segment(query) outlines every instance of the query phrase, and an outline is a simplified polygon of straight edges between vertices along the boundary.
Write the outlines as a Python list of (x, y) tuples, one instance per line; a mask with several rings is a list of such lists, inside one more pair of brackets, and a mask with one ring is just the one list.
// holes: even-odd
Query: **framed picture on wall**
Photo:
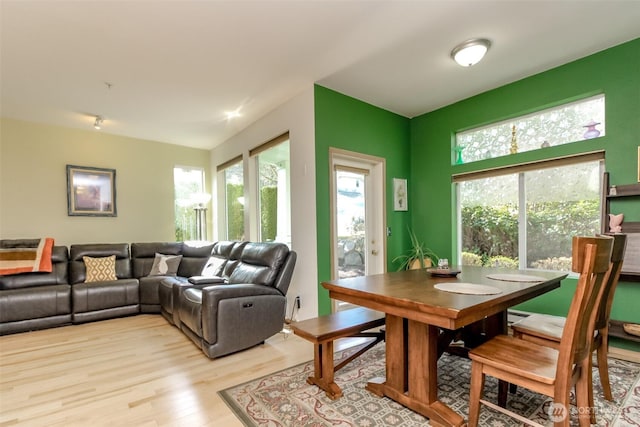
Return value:
[(67, 177), (68, 216), (108, 216), (113, 217), (117, 216), (116, 203), (116, 186), (115, 181), (116, 173), (115, 169), (111, 169), (66, 165)]
[(408, 211), (407, 188), (407, 179), (393, 178), (394, 202), (394, 211)]

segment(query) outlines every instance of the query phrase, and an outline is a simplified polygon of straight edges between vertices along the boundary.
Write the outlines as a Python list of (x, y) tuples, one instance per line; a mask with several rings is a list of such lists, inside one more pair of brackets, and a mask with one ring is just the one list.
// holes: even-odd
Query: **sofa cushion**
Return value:
[(140, 312), (138, 279), (132, 278), (109, 281), (73, 284), (71, 293), (72, 301), (72, 322), (76, 324), (81, 323), (112, 318), (136, 314)]
[(115, 255), (116, 259), (115, 264), (116, 275), (118, 279), (122, 279), (131, 278), (131, 266), (129, 246), (127, 243), (111, 243), (107, 244), (81, 244), (71, 245), (70, 250), (69, 275), (69, 284), (85, 283), (86, 269), (83, 260), (83, 256), (94, 257), (105, 257)]
[(275, 281), (289, 253), (289, 249), (285, 244), (279, 243), (249, 242), (244, 246), (237, 265), (230, 274), (229, 283), (249, 283), (270, 286), (274, 286)]
[(71, 304), (70, 291), (70, 285), (65, 284), (63, 285), (57, 285), (41, 286), (24, 289), (7, 290), (0, 293), (0, 323), (6, 323), (41, 318), (52, 317), (62, 315), (70, 315), (66, 320), (70, 323)]
[(176, 276), (181, 261), (183, 256), (181, 255), (168, 255), (157, 253), (156, 252), (155, 257), (149, 276)]
[(0, 276), (0, 290), (19, 289), (43, 286), (68, 284), (68, 250), (66, 246), (54, 246), (52, 256), (53, 271), (50, 273), (28, 273), (6, 276)]
[(169, 277), (175, 278), (175, 276), (164, 276), (160, 275), (158, 276), (147, 276), (139, 278), (139, 287), (141, 308), (145, 306), (145, 312), (158, 312), (160, 308), (159, 294), (158, 294), (160, 283), (164, 280)]
[(149, 276), (152, 267), (155, 260), (155, 254), (158, 253), (166, 255), (183, 255), (178, 267), (177, 276), (188, 277), (201, 274), (204, 266), (211, 254), (213, 244), (195, 246), (189, 243), (175, 242), (155, 242), (153, 243), (131, 243), (131, 261), (133, 273), (133, 277), (140, 278)]
[(198, 276), (217, 276), (221, 275), (224, 270), (224, 266), (228, 259), (213, 255), (208, 259), (208, 260), (202, 271)]
[(83, 261), (84, 261), (86, 270), (85, 283), (104, 281), (110, 281), (117, 280), (115, 266), (115, 261), (116, 259), (115, 254), (107, 257), (99, 257), (95, 258), (87, 256), (83, 256)]
[(158, 253), (168, 255), (182, 255), (182, 242), (152, 242), (148, 243), (131, 243), (131, 257), (132, 273), (133, 277), (140, 278), (149, 276), (151, 270), (155, 259), (155, 254)]
[(223, 276), (225, 264), (230, 257), (233, 248), (237, 242), (231, 241), (220, 241), (215, 243), (211, 251), (211, 255), (202, 271), (199, 275), (204, 276)]
[(204, 267), (212, 252), (214, 244), (201, 245), (200, 243), (196, 244), (184, 243), (182, 249), (183, 258), (178, 269), (178, 276), (187, 277), (198, 275), (202, 273)]
[(222, 267), (221, 272), (217, 275), (228, 279), (232, 273), (239, 263), (240, 258), (244, 249), (248, 242), (245, 241), (241, 242), (235, 242), (231, 248), (229, 254), (228, 259)]
[(179, 307), (179, 317), (182, 324), (182, 328), (187, 327), (199, 337), (202, 337), (202, 320), (201, 316), (202, 308), (202, 293), (200, 289), (187, 288), (179, 297), (180, 298)]

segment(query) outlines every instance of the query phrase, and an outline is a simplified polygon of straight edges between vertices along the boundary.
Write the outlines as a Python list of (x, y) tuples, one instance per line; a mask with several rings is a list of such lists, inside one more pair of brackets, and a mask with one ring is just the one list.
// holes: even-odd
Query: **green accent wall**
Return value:
[(317, 214), (318, 286), (319, 314), (328, 314), (331, 310), (330, 300), (327, 292), (319, 283), (331, 279), (330, 254), (330, 190), (329, 151), (330, 147), (386, 158), (386, 212), (387, 226), (391, 227), (392, 235), (387, 238), (387, 270), (396, 270), (390, 261), (408, 246), (408, 239), (406, 228), (410, 218), (409, 212), (395, 212), (393, 208), (392, 187), (393, 178), (409, 178), (409, 119), (320, 86), (316, 85), (314, 97), (315, 119), (316, 191)]
[[(422, 241), (440, 256), (453, 260), (457, 237), (455, 233), (455, 189), (451, 181), (453, 174), (605, 149), (606, 166), (612, 184), (637, 183), (637, 154), (640, 143), (640, 38), (570, 63), (475, 96), (412, 119), (402, 117), (320, 86), (315, 87), (318, 271), (319, 283), (330, 278), (329, 199), (329, 146), (387, 158), (386, 184), (387, 188), (387, 224), (394, 231), (387, 243), (387, 265), (390, 272), (397, 268), (389, 261), (409, 247), (406, 225), (411, 226)], [(454, 166), (454, 133), (517, 116), (604, 92), (606, 99), (606, 135), (600, 138)], [(560, 288), (517, 307), (522, 310), (561, 315), (566, 314), (576, 285), (576, 279), (566, 279)], [(615, 295), (611, 318), (640, 323), (640, 283), (620, 282)], [(409, 212), (393, 212), (391, 192), (393, 177), (408, 178)], [(612, 212), (624, 210), (626, 219), (640, 222), (640, 201), (625, 201), (623, 205), (612, 205)], [(327, 292), (319, 285), (319, 314), (330, 313), (330, 303)], [(636, 350), (640, 347), (632, 343), (614, 340), (614, 345)], [(470, 77), (475, 69), (469, 68)]]
[[(627, 184), (637, 182), (637, 155), (640, 142), (640, 38), (626, 43), (550, 70), (464, 100), (411, 120), (410, 145), (411, 170), (409, 192), (414, 230), (439, 254), (452, 258), (455, 250), (455, 194), (451, 179), (452, 174), (605, 149), (605, 163), (612, 184)], [(460, 165), (453, 165), (453, 146), (455, 132), (483, 125), (599, 93), (605, 93), (606, 137)], [(559, 290), (548, 293), (517, 307), (522, 310), (561, 315), (566, 314), (576, 284), (576, 280), (566, 279)], [(640, 283), (621, 282), (616, 292), (611, 318), (640, 323)], [(625, 217), (636, 221), (640, 220), (640, 201), (626, 201), (625, 206)], [(611, 211), (618, 212), (614, 205)]]

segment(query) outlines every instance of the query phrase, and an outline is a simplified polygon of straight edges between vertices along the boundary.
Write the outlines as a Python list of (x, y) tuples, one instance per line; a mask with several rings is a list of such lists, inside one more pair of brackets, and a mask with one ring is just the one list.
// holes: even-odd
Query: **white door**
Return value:
[[(385, 165), (384, 159), (336, 149), (330, 149), (331, 172), (332, 232), (332, 279), (344, 278), (383, 273), (386, 268), (385, 209), (384, 173)], [(350, 308), (348, 304), (334, 301), (333, 311)]]

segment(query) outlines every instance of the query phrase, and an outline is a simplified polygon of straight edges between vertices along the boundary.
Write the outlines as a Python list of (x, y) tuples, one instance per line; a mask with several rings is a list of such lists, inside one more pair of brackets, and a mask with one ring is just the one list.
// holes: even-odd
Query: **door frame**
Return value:
[[(368, 170), (372, 185), (366, 197), (367, 203), (373, 203), (372, 207), (367, 207), (367, 212), (372, 211), (381, 214), (374, 217), (375, 224), (367, 228), (368, 232), (373, 231), (375, 240), (380, 242), (380, 249), (376, 257), (377, 267), (382, 274), (387, 271), (387, 265), (386, 217), (386, 158), (330, 147), (329, 151), (330, 201), (330, 252), (331, 280), (336, 279), (337, 267), (336, 263), (337, 257), (336, 250), (337, 246), (336, 225), (336, 190), (335, 169), (336, 165)], [(334, 312), (336, 304), (332, 304)], [(369, 254), (367, 249), (367, 259)]]

